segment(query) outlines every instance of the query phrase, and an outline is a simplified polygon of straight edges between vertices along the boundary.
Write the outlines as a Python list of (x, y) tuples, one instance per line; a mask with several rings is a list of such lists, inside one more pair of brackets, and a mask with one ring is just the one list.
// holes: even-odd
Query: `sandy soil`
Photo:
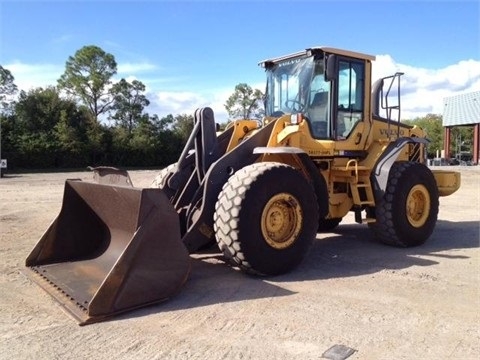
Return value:
[[(225, 265), (217, 253), (194, 256), (192, 274), (180, 294), (167, 302), (128, 313), (106, 322), (81, 327), (65, 314), (52, 298), (22, 273), (26, 257), (60, 209), (64, 179), (69, 178), (91, 179), (91, 172), (69, 173), (11, 174), (0, 180), (0, 228), (1, 232), (0, 263), (0, 359), (240, 359), (319, 359), (329, 347), (341, 344), (356, 351), (348, 359), (477, 359), (480, 352), (480, 262), (479, 239), (480, 207), (480, 167), (455, 168), (462, 170), (462, 187), (456, 194), (441, 199), (438, 225), (426, 245), (408, 249), (391, 248), (372, 241), (370, 231), (366, 226), (355, 224), (352, 217), (346, 218), (335, 232), (319, 235), (306, 259), (296, 271), (283, 276), (272, 278), (255, 278), (247, 276)], [(155, 171), (132, 171), (131, 176), (135, 186), (149, 186), (155, 175)]]

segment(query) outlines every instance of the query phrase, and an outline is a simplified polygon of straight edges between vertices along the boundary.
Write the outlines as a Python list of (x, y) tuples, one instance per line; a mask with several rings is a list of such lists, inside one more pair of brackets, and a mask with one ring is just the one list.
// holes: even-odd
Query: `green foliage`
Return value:
[(225, 107), (231, 119), (239, 118), (246, 119), (258, 119), (262, 117), (264, 112), (261, 100), (263, 97), (263, 93), (257, 89), (253, 90), (247, 83), (240, 83), (236, 85), (234, 93), (228, 98), (225, 104)]
[(434, 114), (428, 114), (424, 117), (419, 117), (412, 120), (406, 120), (402, 122), (411, 125), (415, 125), (420, 127), (427, 132), (427, 137), (430, 141), (428, 148), (428, 157), (433, 159), (436, 155), (437, 151), (441, 151), (443, 148), (443, 135), (442, 116)]
[(150, 164), (154, 164), (156, 159), (156, 151), (159, 144), (157, 138), (154, 136), (155, 132), (154, 125), (146, 115), (138, 124), (133, 131), (130, 141), (129, 147), (134, 154), (137, 154), (138, 159), (135, 163), (136, 166), (147, 166)]
[[(10, 112), (0, 112), (0, 120), (2, 128), (2, 151), (9, 160), (9, 169), (28, 168), (81, 167), (103, 165), (122, 167), (136, 167), (165, 166), (177, 161), (180, 154), (192, 131), (194, 124), (193, 114), (168, 115), (162, 118), (144, 112), (150, 102), (145, 95), (145, 85), (140, 81), (136, 80), (129, 82), (123, 79), (113, 85), (113, 77), (118, 69), (114, 56), (107, 53), (97, 46), (85, 46), (68, 58), (64, 72), (58, 80), (58, 87), (38, 88), (20, 94), (18, 100)], [(258, 118), (262, 115), (261, 99), (263, 95), (259, 90), (254, 90), (246, 84), (237, 84), (234, 93), (227, 102), (229, 113), (231, 117)], [(2, 101), (17, 90), (9, 71), (0, 66), (0, 94)], [(109, 125), (99, 119), (108, 119), (113, 120)]]
[(70, 56), (66, 63), (66, 69), (58, 81), (58, 87), (71, 95), (80, 99), (88, 108), (93, 119), (97, 122), (99, 115), (108, 111), (113, 100), (110, 87), (111, 83), (111, 78), (117, 73), (117, 64), (113, 55), (107, 53), (97, 46), (86, 46), (77, 51), (74, 56)]
[(174, 120), (173, 125), (174, 129), (174, 133), (182, 140), (185, 144), (187, 140), (193, 129), (194, 125), (194, 120), (193, 115), (182, 114), (174, 116)]
[(105, 126), (97, 122), (93, 122), (87, 127), (87, 132), (89, 151), (89, 164), (93, 166), (104, 165), (113, 165), (109, 160), (109, 148), (111, 147), (112, 139), (112, 135), (110, 130)]
[(86, 140), (85, 131), (85, 125), (87, 121), (87, 116), (85, 112), (81, 111), (73, 101), (60, 98), (57, 88), (50, 87), (45, 89), (39, 88), (31, 90), (27, 93), (22, 91), (15, 106), (15, 113), (4, 120), (4, 137), (3, 148), (12, 165), (35, 167), (41, 167), (62, 166), (68, 164), (63, 159), (64, 154), (70, 154), (74, 155), (73, 159), (79, 161), (78, 157), (85, 149), (84, 145)]
[(2, 158), (6, 157), (5, 153), (14, 148), (15, 146), (14, 132), (15, 120), (15, 115), (13, 114), (0, 113), (0, 118), (1, 140), (1, 144)]
[[(15, 109), (18, 124), (25, 132), (38, 133), (50, 133), (55, 125), (60, 115), (62, 108), (66, 103), (60, 97), (57, 91), (53, 86), (45, 89), (41, 88), (34, 89), (27, 92), (21, 91)], [(73, 107), (77, 107), (74, 103), (71, 103)]]
[[(442, 115), (428, 114), (424, 117), (420, 117), (413, 120), (407, 120), (402, 122), (412, 125), (419, 126), (427, 132), (427, 136), (430, 141), (428, 148), (428, 158), (434, 158), (443, 150), (444, 142), (444, 129), (442, 125)], [(454, 127), (451, 129), (450, 152), (451, 157), (455, 157), (455, 154), (462, 152), (472, 152), (473, 136), (473, 126), (465, 126), (463, 127)]]
[(59, 148), (63, 151), (71, 153), (75, 155), (80, 154), (86, 149), (85, 143), (87, 142), (86, 131), (88, 120), (87, 114), (82, 113), (82, 111), (75, 109), (73, 114), (66, 109), (62, 109), (57, 122), (54, 127), (54, 132)]
[(473, 154), (474, 126), (464, 126), (462, 127), (452, 127), (451, 131), (450, 154), (452, 158), (463, 153), (469, 153)]
[(11, 102), (7, 101), (10, 95), (14, 95), (17, 91), (17, 87), (14, 82), (14, 78), (9, 70), (0, 65), (0, 111), (4, 112), (8, 109)]
[(131, 84), (124, 79), (122, 79), (112, 87), (112, 92), (114, 99), (111, 109), (114, 113), (111, 117), (116, 123), (117, 125), (126, 129), (127, 129), (130, 134), (134, 128), (142, 119), (142, 115), (144, 108), (148, 106), (150, 102), (143, 93), (145, 90), (145, 85), (141, 82), (135, 79)]
[[(176, 128), (177, 124), (175, 119), (172, 115), (168, 115), (160, 119), (156, 116), (152, 117), (151, 120), (154, 124), (155, 134), (157, 141), (157, 156), (159, 156), (156, 162), (164, 166), (166, 166), (177, 161), (180, 154), (187, 140), (188, 135), (183, 131), (178, 132)], [(193, 128), (193, 115), (191, 118), (191, 128)]]

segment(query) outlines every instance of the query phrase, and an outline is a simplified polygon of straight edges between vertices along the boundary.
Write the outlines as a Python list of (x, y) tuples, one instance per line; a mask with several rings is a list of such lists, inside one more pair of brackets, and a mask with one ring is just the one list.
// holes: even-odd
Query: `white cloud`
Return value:
[[(160, 117), (170, 114), (194, 114), (195, 110), (202, 107), (210, 107), (214, 112), (216, 123), (224, 123), (228, 122), (229, 118), (228, 114), (225, 108), (225, 104), (228, 98), (234, 91), (236, 84), (231, 84), (230, 86), (214, 89), (209, 89), (209, 92), (201, 94), (192, 92), (173, 92), (161, 91), (156, 93), (153, 97), (149, 97), (151, 102), (148, 112), (155, 113)], [(264, 91), (265, 83), (257, 83), (249, 85), (253, 88)]]
[(59, 77), (60, 77), (64, 70), (64, 66), (49, 64), (26, 64), (19, 62), (13, 62), (15, 63), (2, 65), (11, 72), (14, 77), (14, 82), (20, 90), (24, 90), (27, 91), (34, 88), (41, 87), (55, 86)]
[(221, 123), (227, 121), (227, 114), (223, 105), (226, 99), (230, 95), (221, 90), (220, 91), (207, 94), (201, 94), (193, 92), (170, 91), (160, 91), (150, 96), (151, 104), (147, 110), (148, 112), (157, 114), (160, 118), (169, 114), (182, 114), (193, 115), (196, 109), (203, 107), (211, 107), (215, 114), (216, 122)]
[[(8, 64), (2, 64), (2, 66), (10, 71), (14, 77), (15, 81), (14, 81), (18, 88), (26, 91), (33, 88), (40, 87), (55, 86), (58, 80), (65, 70), (65, 65), (47, 64), (27, 64), (20, 62), (15, 62)], [(127, 79), (138, 78), (133, 74), (157, 70), (156, 66), (149, 63), (144, 62), (140, 63), (128, 63), (118, 64), (117, 70), (118, 74), (126, 76)]]
[[(480, 90), (480, 61), (472, 60), (461, 61), (455, 64), (439, 69), (427, 69), (398, 63), (389, 55), (378, 55), (373, 67), (372, 81), (382, 77), (392, 75), (396, 72), (403, 72), (401, 87), (401, 119), (411, 119), (424, 116), (430, 113), (442, 115), (444, 106), (444, 98), (461, 93), (466, 93)], [(212, 91), (208, 94), (203, 94), (184, 92), (158, 92), (156, 98), (152, 100), (151, 109), (155, 107), (155, 111), (148, 110), (157, 114), (161, 117), (170, 113), (175, 114), (182, 113), (193, 114), (196, 108), (208, 106), (214, 110), (217, 122), (225, 122), (229, 119), (224, 106), (227, 99), (233, 92), (236, 84), (233, 84), (229, 87)], [(251, 84), (252, 88), (257, 88), (263, 91), (265, 87), (264, 83)]]
[[(440, 69), (429, 69), (398, 63), (389, 55), (378, 55), (373, 67), (373, 80), (385, 76), (391, 75), (398, 71), (406, 73), (402, 78), (402, 119), (409, 119), (424, 116), (429, 113), (442, 114), (444, 98), (461, 93), (471, 92), (480, 90), (480, 60), (465, 60)], [(143, 82), (147, 88), (147, 95), (152, 104), (146, 109), (150, 114), (156, 114), (161, 117), (170, 114), (193, 114), (196, 108), (208, 106), (214, 110), (217, 122), (225, 122), (229, 119), (224, 106), (227, 99), (233, 92), (236, 84), (228, 84), (220, 88), (210, 88), (206, 85), (207, 92), (181, 91), (183, 83), (185, 90), (189, 88), (190, 80), (172, 75), (151, 77), (151, 73), (160, 71), (156, 65), (146, 62), (124, 63), (118, 65), (119, 74), (128, 80), (137, 79)], [(10, 70), (19, 89), (24, 90), (52, 85), (56, 85), (58, 79), (65, 70), (64, 65), (46, 64), (27, 64), (19, 62), (14, 62), (10, 64), (2, 64), (6, 69)], [(263, 91), (265, 83), (249, 84)]]
[(402, 76), (401, 89), (402, 96), (401, 100), (402, 118), (407, 119), (424, 116), (429, 113), (439, 114), (442, 115), (444, 106), (444, 98), (462, 93), (467, 93), (480, 90), (480, 61), (472, 60), (465, 60), (449, 66), (439, 69), (426, 69), (398, 63), (388, 55), (379, 55), (373, 65), (373, 80), (377, 79), (381, 77), (391, 75), (398, 71), (406, 74)]
[(163, 107), (168, 113), (193, 112), (191, 111), (195, 109), (193, 107), (203, 104), (206, 100), (200, 95), (196, 93), (190, 92), (171, 92), (161, 91), (156, 94), (156, 100), (159, 106)]

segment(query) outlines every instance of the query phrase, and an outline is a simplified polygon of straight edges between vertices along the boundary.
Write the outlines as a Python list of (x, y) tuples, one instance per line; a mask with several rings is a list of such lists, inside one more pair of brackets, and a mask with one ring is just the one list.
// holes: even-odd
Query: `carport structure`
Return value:
[(462, 126), (474, 126), (473, 137), (473, 164), (478, 165), (479, 161), (480, 124), (480, 91), (476, 91), (468, 93), (461, 94), (445, 98), (444, 103), (443, 121), (442, 124), (444, 128), (444, 150), (446, 159), (450, 159), (451, 130), (455, 127)]

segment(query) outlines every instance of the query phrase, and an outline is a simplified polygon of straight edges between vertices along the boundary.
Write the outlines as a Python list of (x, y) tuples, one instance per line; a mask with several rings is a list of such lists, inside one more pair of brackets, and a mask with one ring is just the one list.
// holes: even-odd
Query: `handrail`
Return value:
[(358, 183), (358, 161), (355, 159), (350, 159), (347, 163), (345, 169), (347, 171), (348, 171), (351, 163), (354, 163), (355, 169), (355, 183)]

